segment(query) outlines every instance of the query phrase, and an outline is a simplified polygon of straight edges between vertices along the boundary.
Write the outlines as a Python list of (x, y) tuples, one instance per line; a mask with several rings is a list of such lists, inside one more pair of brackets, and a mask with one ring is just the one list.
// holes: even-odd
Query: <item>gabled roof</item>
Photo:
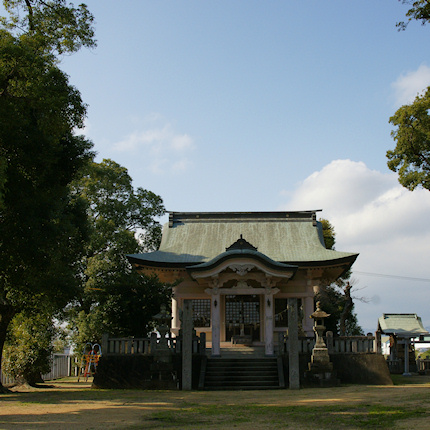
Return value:
[(238, 240), (226, 249), (226, 251), (213, 258), (212, 260), (188, 267), (189, 272), (205, 271), (215, 267), (225, 261), (233, 259), (249, 259), (258, 261), (262, 263), (266, 266), (281, 271), (287, 271), (293, 273), (295, 273), (298, 268), (297, 266), (274, 261), (262, 253), (258, 252), (258, 248), (255, 247), (247, 241), (241, 235)]
[(301, 211), (294, 212), (169, 212), (169, 223), (164, 226), (162, 240), (159, 250), (151, 253), (128, 255), (129, 260), (133, 263), (155, 266), (174, 266), (178, 267), (209, 262), (221, 254), (242, 235), (243, 239), (253, 244), (259, 252), (274, 261), (281, 263), (303, 265), (316, 265), (345, 264), (349, 266), (354, 262), (358, 254), (325, 249), (322, 234), (322, 225), (316, 221), (316, 211)]
[(399, 337), (408, 338), (417, 337), (421, 335), (426, 335), (430, 333), (424, 328), (420, 317), (415, 314), (383, 314), (378, 321), (380, 331), (385, 334), (390, 334), (395, 335)]

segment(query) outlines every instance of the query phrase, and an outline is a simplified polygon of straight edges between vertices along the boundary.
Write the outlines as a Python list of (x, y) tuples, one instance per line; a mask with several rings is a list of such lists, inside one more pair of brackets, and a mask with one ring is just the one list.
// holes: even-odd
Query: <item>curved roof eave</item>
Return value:
[[(190, 266), (193, 267), (214, 262), (217, 258), (221, 258), (224, 253), (207, 262), (197, 256), (182, 255), (172, 254), (161, 251), (155, 251), (155, 252), (144, 254), (133, 254), (125, 255), (131, 264), (152, 267), (185, 269)], [(350, 268), (358, 256), (358, 254), (350, 254), (350, 255), (335, 259), (315, 261), (300, 261), (276, 262), (265, 255), (267, 259), (276, 264), (282, 264), (285, 269), (287, 265), (290, 269), (294, 267), (301, 268), (324, 267), (343, 265), (347, 264), (349, 269)], [(257, 253), (263, 255), (265, 254)]]
[(241, 258), (243, 259), (248, 258), (256, 260), (273, 269), (292, 272), (296, 272), (299, 266), (285, 263), (276, 262), (265, 255), (257, 251), (247, 249), (245, 250), (233, 250), (227, 251), (219, 255), (208, 262), (204, 262), (200, 264), (189, 266), (185, 269), (190, 272), (203, 271), (209, 270), (217, 266), (225, 261), (230, 259)]

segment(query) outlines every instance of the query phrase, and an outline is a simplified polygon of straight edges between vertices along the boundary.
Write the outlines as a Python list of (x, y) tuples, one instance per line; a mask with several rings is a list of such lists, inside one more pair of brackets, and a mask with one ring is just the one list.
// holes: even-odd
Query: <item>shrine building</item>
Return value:
[(184, 299), (192, 299), (194, 327), (198, 335), (204, 331), (213, 356), (220, 356), (223, 344), (241, 344), (264, 345), (266, 355), (273, 355), (278, 331), (287, 331), (287, 298), (297, 298), (300, 310), (299, 329), (303, 335), (313, 336), (313, 321), (309, 317), (314, 311), (314, 297), (320, 286), (334, 281), (350, 268), (359, 254), (325, 249), (322, 226), (316, 219), (316, 210), (291, 212), (169, 212), (169, 222), (164, 226), (162, 239), (159, 250), (149, 253), (128, 255), (128, 259), (140, 273), (157, 275), (161, 281), (168, 283), (179, 282), (173, 289), (172, 310), (172, 333), (178, 334), (180, 327), (180, 311)]

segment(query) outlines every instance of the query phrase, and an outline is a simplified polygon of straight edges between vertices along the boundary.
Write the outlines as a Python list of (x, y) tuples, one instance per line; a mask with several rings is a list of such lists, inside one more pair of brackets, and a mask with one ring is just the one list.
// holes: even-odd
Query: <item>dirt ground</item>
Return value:
[[(28, 429), (41, 428), (52, 429), (169, 428), (235, 428), (239, 429), (272, 428), (295, 428), (299, 429), (316, 428), (377, 428), (430, 429), (430, 376), (397, 377), (397, 386), (365, 386), (355, 385), (330, 388), (291, 390), (210, 392), (115, 390), (103, 390), (91, 389), (91, 381), (78, 383), (76, 379), (70, 378), (43, 384), (38, 388), (18, 387), (8, 394), (0, 395), (0, 429)], [(367, 416), (364, 422), (360, 414)], [(318, 423), (319, 416), (325, 418)], [(378, 411), (386, 415), (378, 416)]]

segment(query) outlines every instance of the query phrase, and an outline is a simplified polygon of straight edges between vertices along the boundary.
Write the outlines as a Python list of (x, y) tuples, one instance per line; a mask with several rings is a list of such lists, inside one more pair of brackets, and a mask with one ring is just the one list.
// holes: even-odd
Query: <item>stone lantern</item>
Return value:
[(156, 322), (156, 329), (159, 333), (160, 337), (157, 344), (157, 333), (151, 333), (151, 353), (153, 357), (153, 361), (150, 365), (150, 387), (158, 389), (174, 389), (178, 388), (178, 381), (176, 372), (172, 360), (173, 349), (169, 348), (168, 339), (165, 335), (170, 331), (170, 327), (172, 316), (166, 309), (166, 305), (162, 304), (160, 307), (160, 312), (152, 317)]
[(170, 331), (170, 326), (172, 317), (170, 312), (167, 311), (165, 303), (160, 306), (160, 312), (153, 317), (156, 322), (156, 330), (160, 333), (160, 337), (159, 342), (156, 349), (159, 352), (167, 352), (169, 349), (168, 340), (165, 335)]
[(312, 352), (311, 361), (309, 364), (309, 371), (314, 374), (318, 374), (320, 378), (328, 379), (331, 377), (331, 373), (333, 369), (333, 365), (330, 361), (327, 347), (324, 341), (323, 336), (325, 330), (324, 319), (331, 315), (320, 309), (320, 304), (319, 300), (316, 304), (317, 310), (309, 316), (314, 319), (314, 327), (313, 329), (316, 334), (316, 342)]

